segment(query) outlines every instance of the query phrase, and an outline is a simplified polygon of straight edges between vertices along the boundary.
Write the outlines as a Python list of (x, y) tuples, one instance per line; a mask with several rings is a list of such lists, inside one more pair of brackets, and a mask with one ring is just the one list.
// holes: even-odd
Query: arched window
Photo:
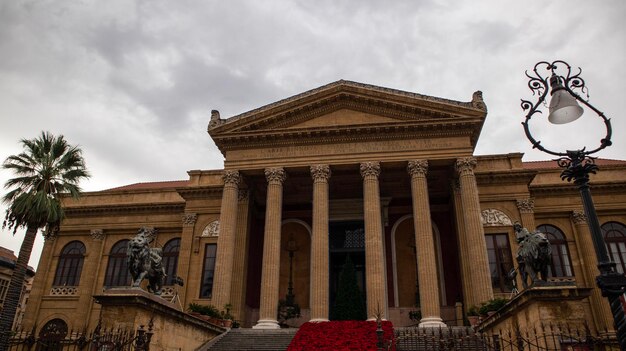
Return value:
[(66, 322), (58, 318), (56, 318), (49, 321), (44, 325), (40, 331), (39, 335), (39, 339), (45, 346), (44, 348), (38, 347), (37, 350), (49, 350), (51, 351), (62, 350), (63, 348), (62, 342), (66, 337), (68, 333), (68, 327)]
[(85, 252), (86, 252), (85, 245), (79, 241), (72, 241), (63, 248), (60, 255), (56, 272), (53, 284), (55, 286), (77, 286), (79, 285)]
[(127, 257), (127, 249), (129, 240), (121, 240), (114, 245), (110, 251), (104, 286), (108, 287), (121, 286), (130, 286), (130, 275), (128, 270)]
[(549, 276), (554, 277), (573, 277), (571, 262), (567, 242), (563, 233), (560, 229), (551, 225), (545, 224), (537, 227), (538, 231), (545, 233), (552, 247), (552, 262), (550, 268)]
[(611, 261), (616, 262), (616, 271), (622, 274), (626, 272), (626, 227), (624, 224), (617, 222), (607, 222), (601, 226), (602, 231)]
[(167, 242), (163, 248), (163, 266), (167, 275), (164, 286), (173, 285), (177, 275), (177, 267), (180, 245), (180, 238), (176, 238)]

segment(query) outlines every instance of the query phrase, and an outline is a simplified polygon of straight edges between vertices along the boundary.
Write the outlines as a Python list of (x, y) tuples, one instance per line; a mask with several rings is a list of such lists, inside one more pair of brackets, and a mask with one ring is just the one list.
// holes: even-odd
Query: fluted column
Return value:
[(600, 273), (597, 267), (598, 263), (594, 248), (592, 238), (587, 221), (587, 217), (583, 211), (573, 211), (572, 216), (572, 220), (575, 226), (576, 231), (575, 240), (581, 254), (584, 265), (585, 286), (592, 289), (590, 300), (592, 313), (595, 321), (596, 330), (601, 331), (614, 329), (614, 325), (612, 313), (609, 305), (607, 299), (603, 297), (600, 290), (595, 283), (595, 279)]
[(233, 259), (234, 255), (235, 235), (237, 220), (237, 211), (238, 193), (240, 178), (239, 172), (235, 170), (226, 170), (222, 176), (224, 184), (220, 213), (220, 227), (217, 245), (217, 252), (215, 268), (215, 280), (212, 297), (212, 304), (219, 309), (223, 309), (225, 305), (230, 303), (231, 296)]
[(383, 233), (380, 198), (379, 184), (380, 166), (380, 162), (366, 162), (360, 164), (360, 172), (363, 179), (364, 205), (365, 239), (366, 269), (367, 316), (369, 320), (376, 319), (378, 312), (384, 320), (387, 318), (387, 304), (385, 280), (385, 264), (383, 250)]
[(481, 221), (481, 212), (477, 186), (475, 176), (473, 170), (476, 165), (476, 159), (471, 157), (457, 159), (456, 163), (456, 167), (459, 177), (461, 197), (463, 209), (465, 228), (466, 242), (468, 261), (471, 266), (470, 274), (471, 278), (470, 282), (473, 300), (469, 303), (476, 305), (493, 298), (486, 246), (486, 242), (483, 227)]
[(265, 174), (268, 184), (267, 188), (265, 228), (264, 235), (263, 260), (261, 282), (260, 305), (260, 318), (254, 328), (263, 329), (275, 329), (280, 327), (277, 321), (277, 314), (279, 294), (280, 260), (281, 220), (282, 217), (283, 183), (286, 178), (286, 174), (283, 168), (269, 168), (265, 170)]
[(90, 232), (92, 238), (92, 242), (85, 258), (81, 274), (79, 289), (79, 298), (77, 310), (76, 321), (84, 325), (77, 324), (73, 327), (81, 327), (88, 328), (91, 311), (93, 303), (93, 294), (96, 293), (95, 280), (99, 276), (98, 272), (103, 254), (103, 244), (105, 236), (103, 229), (95, 229)]
[(468, 310), (474, 300), (471, 288), (471, 267), (468, 254), (467, 243), (467, 237), (465, 227), (465, 221), (463, 212), (463, 208), (460, 189), (458, 181), (454, 180), (452, 186), (452, 191), (454, 195), (454, 208), (455, 212), (458, 246), (459, 244), (459, 254), (461, 274), (461, 280), (463, 292), (463, 298), (465, 311)]
[(233, 264), (233, 280), (231, 297), (232, 313), (236, 320), (244, 320), (245, 295), (247, 278), (246, 270), (248, 259), (248, 228), (249, 206), (249, 191), (246, 189), (239, 189), (239, 197), (237, 223), (235, 239), (235, 252), (239, 253), (235, 256)]
[(431, 219), (426, 175), (428, 168), (428, 162), (425, 160), (417, 160), (408, 162), (408, 171), (411, 176), (411, 186), (412, 194), (414, 226), (417, 257), (417, 267), (419, 286), (420, 305), (422, 316), (419, 327), (438, 327), (445, 326), (441, 318), (439, 293), (435, 245), (433, 235)]
[(312, 239), (311, 246), (311, 281), (310, 285), (311, 293), (311, 321), (316, 322), (329, 320), (329, 236), (328, 230), (329, 226), (329, 187), (328, 182), (331, 175), (331, 171), (329, 165), (312, 165), (310, 170), (313, 181)]

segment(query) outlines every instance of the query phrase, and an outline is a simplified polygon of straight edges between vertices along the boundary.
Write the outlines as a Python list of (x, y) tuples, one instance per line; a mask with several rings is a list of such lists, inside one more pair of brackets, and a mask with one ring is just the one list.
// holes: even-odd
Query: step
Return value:
[(242, 328), (232, 329), (222, 336), (208, 347), (203, 349), (209, 351), (285, 351), (298, 330), (294, 328), (290, 329), (282, 329), (266, 330)]

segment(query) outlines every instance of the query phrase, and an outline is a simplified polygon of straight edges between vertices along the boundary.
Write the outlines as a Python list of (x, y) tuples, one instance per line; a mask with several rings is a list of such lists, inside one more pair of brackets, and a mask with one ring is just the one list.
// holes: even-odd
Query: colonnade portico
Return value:
[[(420, 327), (435, 327), (444, 325), (441, 315), (439, 278), (437, 271), (437, 259), (432, 228), (427, 178), (428, 160), (411, 160), (406, 163), (408, 173), (403, 173), (410, 179), (413, 221), (417, 251), (417, 267), (422, 316)], [(359, 163), (359, 173), (363, 182), (363, 222), (365, 229), (365, 282), (367, 319), (374, 319), (379, 315), (384, 319), (388, 318), (387, 263), (385, 259), (385, 228), (383, 224), (379, 178), (381, 173), (381, 164), (377, 161)], [(332, 167), (327, 164), (314, 164), (309, 167), (312, 188), (310, 266), (309, 286), (310, 290), (310, 320), (314, 322), (328, 321), (330, 317), (330, 257), (329, 242), (330, 206), (329, 185), (332, 181)], [(259, 318), (254, 328), (279, 328), (277, 313), (279, 297), (281, 242), (281, 229), (283, 206), (283, 186), (289, 170), (281, 167), (271, 167), (264, 170), (267, 187), (260, 293)], [(472, 159), (459, 159), (455, 164), (459, 174), (464, 211), (464, 234), (467, 242), (473, 249), (466, 253), (466, 260), (482, 263), (486, 266), (469, 277), (471, 288), (482, 298), (491, 296), (491, 290), (484, 239), (478, 239), (484, 235), (480, 223), (480, 210), (476, 185), (471, 173)], [(233, 261), (234, 229), (237, 216), (236, 208), (238, 171), (228, 171), (230, 176), (224, 178), (225, 185), (222, 204), (222, 211), (234, 211), (230, 214), (221, 213), (222, 224), (219, 244), (226, 246), (217, 248), (219, 253), (225, 247), (226, 252), (217, 254), (215, 289), (215, 301), (225, 304), (229, 302), (230, 287), (219, 287), (223, 284), (232, 284), (232, 279), (224, 279)]]

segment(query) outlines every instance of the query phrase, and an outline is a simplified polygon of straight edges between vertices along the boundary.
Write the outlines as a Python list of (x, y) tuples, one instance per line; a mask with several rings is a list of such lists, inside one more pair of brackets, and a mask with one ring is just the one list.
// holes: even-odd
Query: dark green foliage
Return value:
[(298, 318), (301, 316), (301, 309), (297, 303), (288, 304), (286, 299), (280, 299), (278, 307), (278, 321), (281, 328), (286, 328), (290, 326), (286, 323), (289, 319)]
[(362, 294), (357, 284), (355, 268), (348, 254), (340, 275), (337, 294), (332, 312), (332, 320), (366, 320), (366, 312)]
[(20, 297), (27, 266), (32, 250), (35, 237), (40, 229), (44, 228), (43, 234), (47, 237), (54, 237), (64, 216), (61, 198), (70, 196), (76, 199), (80, 194), (79, 181), (89, 177), (80, 148), (69, 145), (63, 136), (55, 136), (47, 132), (42, 132), (38, 138), (21, 140), (24, 150), (21, 154), (9, 156), (2, 164), (2, 168), (10, 170), (16, 175), (4, 184), (8, 192), (1, 199), (8, 207), (2, 227), (12, 229), (14, 234), (18, 228), (26, 227), (26, 233), (21, 246), (0, 316), (0, 351), (8, 350), (8, 338)]
[(217, 308), (211, 305), (202, 305), (193, 303), (189, 303), (189, 311), (197, 313), (211, 317), (219, 319), (221, 319), (223, 315)]

